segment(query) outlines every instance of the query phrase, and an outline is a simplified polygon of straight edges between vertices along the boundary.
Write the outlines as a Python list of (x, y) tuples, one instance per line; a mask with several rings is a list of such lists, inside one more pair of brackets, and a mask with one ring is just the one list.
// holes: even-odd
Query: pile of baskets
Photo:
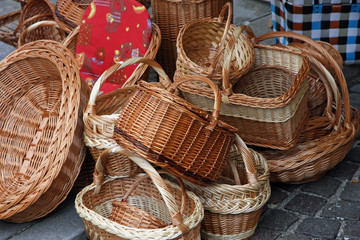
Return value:
[[(350, 149), (359, 129), (360, 111), (350, 106), (348, 91), (337, 52), (330, 44), (314, 41), (299, 34), (284, 32), (271, 33), (256, 37), (249, 27), (232, 25), (232, 4), (227, 0), (219, 6), (219, 1), (151, 1), (155, 20), (163, 13), (175, 15), (166, 7), (175, 5), (183, 16), (192, 17), (185, 12), (198, 13), (204, 4), (215, 11), (208, 16), (200, 16), (182, 21), (164, 40), (177, 41), (172, 50), (160, 47), (164, 25), (159, 27), (154, 23), (149, 49), (144, 57), (134, 57), (113, 65), (102, 74), (91, 90), (81, 79), (74, 56), (81, 17), (90, 1), (86, 0), (59, 0), (55, 6), (46, 0), (23, 1), (21, 10), (3, 16), (0, 20), (0, 40), (15, 46), (16, 50), (0, 62), (0, 197), (0, 219), (13, 222), (29, 221), (47, 215), (64, 200), (71, 189), (80, 189), (74, 205), (85, 225), (87, 236), (92, 239), (152, 239), (248, 239), (254, 234), (263, 208), (270, 196), (270, 182), (302, 183), (316, 180), (342, 160)], [(99, 96), (99, 89), (113, 73), (135, 63), (137, 68), (121, 89)], [(154, 60), (158, 52), (165, 57), (175, 49), (177, 53), (176, 65), (164, 68)], [(264, 39), (286, 37), (298, 40), (288, 46), (260, 44)], [(147, 82), (150, 67), (160, 77), (158, 82)], [(83, 178), (76, 178), (81, 170)], [(148, 6), (150, 1), (141, 1)]]

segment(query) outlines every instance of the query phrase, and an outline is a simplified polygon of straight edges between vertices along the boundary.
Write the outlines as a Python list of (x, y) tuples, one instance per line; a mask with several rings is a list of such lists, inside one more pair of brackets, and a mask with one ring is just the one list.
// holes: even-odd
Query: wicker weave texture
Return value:
[(19, 24), (20, 14), (21, 16), (21, 10), (17, 10), (6, 14), (0, 17), (0, 41), (1, 41), (12, 46), (16, 47), (17, 45), (19, 34), (14, 34), (15, 29), (16, 29)]
[[(173, 84), (166, 90), (155, 87), (145, 82), (140, 82), (134, 95), (127, 101), (119, 115), (115, 128), (114, 137), (118, 144), (144, 157), (153, 163), (165, 168), (169, 171), (178, 176), (203, 184), (217, 179), (223, 167), (224, 161), (227, 154), (234, 139), (234, 128), (222, 122), (218, 122), (218, 110), (220, 106), (219, 91), (215, 85), (208, 79), (197, 76), (190, 76), (180, 81)], [(173, 94), (178, 85), (187, 81), (193, 81), (195, 80), (211, 84), (212, 89), (216, 92), (217, 97), (213, 108), (213, 112), (212, 116), (190, 104), (181, 98)]]
[(151, 4), (153, 20), (160, 28), (163, 38), (159, 53), (157, 60), (165, 70), (168, 76), (172, 78), (176, 69), (176, 61), (177, 57), (176, 46), (176, 41), (179, 31), (184, 25), (196, 20), (206, 18), (214, 18), (219, 16), (222, 6), (227, 2), (232, 2), (232, 0), (151, 0)]
[[(314, 58), (310, 58), (313, 70), (319, 75), (322, 80), (328, 82), (324, 86), (333, 86), (327, 89), (327, 105), (322, 116), (315, 116), (310, 119), (300, 137), (298, 144), (292, 148), (286, 151), (266, 150), (264, 149), (260, 151), (267, 157), (269, 163), (271, 174), (271, 181), (276, 181), (292, 183), (299, 183), (313, 181), (319, 178), (328, 170), (332, 168), (342, 160), (350, 149), (359, 130), (359, 110), (350, 106), (349, 96), (345, 79), (343, 74), (338, 64), (334, 59), (321, 45), (306, 37), (295, 33), (282, 32), (266, 34), (258, 38), (259, 41), (271, 37), (291, 37), (304, 42), (308, 44), (322, 54), (324, 58), (330, 63), (331, 67), (334, 71), (336, 77), (333, 77), (329, 72), (319, 61)], [(338, 93), (337, 85), (341, 89), (341, 94)]]
[(38, 41), (38, 42), (25, 45), (12, 53), (1, 62), (0, 81), (1, 85), (0, 118), (1, 132), (0, 169), (1, 173), (0, 186), (2, 194), (0, 198), (0, 218), (8, 221), (17, 222), (30, 221), (43, 216), (50, 212), (64, 200), (72, 187), (78, 174), (85, 155), (85, 147), (82, 140), (83, 124), (81, 120), (83, 108), (87, 100), (87, 89), (83, 87), (78, 71), (73, 68), (75, 61), (71, 53), (59, 43), (48, 41)]

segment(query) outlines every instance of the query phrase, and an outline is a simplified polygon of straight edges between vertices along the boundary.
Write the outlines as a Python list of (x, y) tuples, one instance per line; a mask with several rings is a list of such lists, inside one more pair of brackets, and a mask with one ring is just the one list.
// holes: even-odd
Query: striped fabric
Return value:
[[(342, 56), (345, 64), (360, 63), (360, 0), (271, 0), (271, 6), (273, 26), (273, 31), (290, 31), (302, 34), (316, 40), (327, 41), (336, 47)], [(288, 39), (280, 38), (280, 42), (284, 44), (288, 44)]]

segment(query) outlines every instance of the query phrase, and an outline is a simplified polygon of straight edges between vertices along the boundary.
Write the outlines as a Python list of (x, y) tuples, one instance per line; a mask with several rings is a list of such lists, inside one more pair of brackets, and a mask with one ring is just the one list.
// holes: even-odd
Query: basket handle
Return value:
[(78, 26), (72, 30), (68, 36), (64, 39), (63, 43), (66, 47), (70, 47), (69, 46), (73, 40), (77, 35), (78, 34), (80, 29), (80, 25)]
[(209, 68), (209, 72), (208, 75), (209, 77), (212, 76), (221, 54), (224, 49), (224, 47), (226, 40), (230, 27), (233, 16), (233, 8), (231, 3), (229, 2), (227, 2), (222, 8), (218, 18), (218, 22), (221, 23), (225, 22), (224, 21), (224, 16), (227, 9), (228, 14), (227, 19), (226, 21), (223, 35), (220, 41), (220, 46), (219, 44), (218, 50), (215, 56), (214, 57), (213, 62)]
[(255, 39), (255, 43), (258, 43), (269, 38), (284, 37), (296, 39), (304, 42), (308, 44), (322, 54), (329, 63), (335, 72), (336, 78), (340, 86), (344, 105), (344, 126), (351, 129), (351, 117), (350, 113), (351, 109), (348, 90), (346, 81), (342, 71), (336, 62), (330, 54), (318, 43), (306, 36), (292, 32), (280, 31), (278, 32), (272, 32), (264, 34), (260, 36)]
[[(224, 59), (224, 64), (222, 70), (222, 75), (223, 79), (222, 84), (222, 91), (224, 95), (225, 98), (233, 94), (232, 87), (229, 77), (231, 61), (233, 53), (233, 50), (235, 46), (236, 41), (238, 40), (241, 34), (244, 30), (247, 31), (246, 29), (250, 29), (251, 30), (250, 28), (244, 25), (240, 25), (235, 29), (233, 33), (233, 37), (230, 39), (229, 44), (230, 47), (225, 48)], [(229, 102), (228, 100), (224, 100), (225, 102)]]
[(122, 63), (118, 63), (113, 65), (102, 74), (98, 79), (95, 84), (91, 92), (88, 104), (90, 105), (94, 105), (100, 89), (103, 84), (110, 75), (119, 70), (133, 64), (142, 63), (148, 64), (150, 66), (159, 74), (160, 78), (162, 78), (165, 83), (170, 85), (171, 81), (161, 66), (155, 61), (151, 59), (142, 57), (133, 57), (135, 58), (130, 58), (126, 60)]
[(41, 18), (48, 17), (52, 17), (52, 14), (40, 14), (33, 16), (25, 20), (19, 24), (16, 28), (13, 33), (13, 34), (15, 37), (17, 33), (20, 29), (22, 27), (28, 23), (34, 21), (35, 21)]
[(214, 105), (209, 125), (205, 129), (212, 130), (217, 126), (219, 119), (220, 108), (221, 102), (221, 93), (218, 87), (212, 81), (205, 77), (203, 77), (199, 75), (187, 75), (182, 77), (178, 80), (170, 85), (167, 89), (170, 93), (174, 93), (178, 86), (186, 82), (191, 81), (201, 81), (208, 84), (210, 86), (214, 93)]
[[(181, 215), (183, 215), (187, 201), (186, 189), (184, 184), (181, 178), (177, 176), (175, 176), (181, 188), (182, 198), (180, 210)], [(150, 177), (150, 176), (146, 174), (141, 176), (140, 176), (130, 188), (123, 198), (122, 201), (126, 202), (128, 198), (136, 188), (142, 181)], [(161, 174), (164, 173), (169, 174), (167, 171), (163, 170), (158, 170), (157, 172)]]
[(44, 21), (40, 21), (35, 23), (31, 25), (22, 32), (18, 40), (18, 45), (20, 46), (24, 44), (25, 40), (29, 33), (33, 31), (39, 27), (50, 26), (56, 28), (60, 35), (61, 39), (65, 39), (65, 33), (59, 26), (55, 21), (45, 20)]
[[(142, 169), (147, 173), (159, 191), (162, 196), (165, 203), (169, 210), (171, 216), (172, 224), (178, 227), (180, 231), (184, 234), (189, 231), (188, 227), (183, 223), (183, 218), (174, 198), (167, 186), (159, 174), (155, 169), (149, 162), (144, 159), (139, 157), (119, 146), (114, 146), (102, 152), (102, 153), (97, 160), (95, 167), (94, 176), (95, 191), (94, 194), (98, 193), (100, 189), (101, 185), (104, 180), (103, 167), (101, 163), (101, 158), (110, 153), (120, 153), (128, 157), (132, 160)], [(182, 207), (186, 205), (182, 205)]]

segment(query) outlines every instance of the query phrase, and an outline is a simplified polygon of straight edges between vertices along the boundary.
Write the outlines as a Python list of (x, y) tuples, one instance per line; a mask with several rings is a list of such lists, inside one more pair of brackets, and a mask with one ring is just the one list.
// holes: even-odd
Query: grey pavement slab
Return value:
[(281, 231), (286, 231), (286, 229), (299, 219), (297, 215), (280, 209), (268, 209), (259, 223), (259, 226), (261, 226)]
[(338, 201), (334, 203), (329, 203), (325, 205), (322, 209), (321, 217), (336, 218), (342, 220), (352, 220), (356, 221), (360, 220), (360, 204), (354, 204), (353, 202), (345, 201)]
[(333, 195), (337, 190), (341, 183), (341, 181), (337, 179), (325, 176), (323, 177), (317, 181), (312, 182), (308, 183), (305, 183), (301, 188), (302, 191), (312, 193), (327, 198)]
[(338, 236), (338, 231), (341, 225), (340, 221), (323, 218), (308, 218), (301, 222), (300, 224), (296, 230), (297, 233), (301, 233), (307, 235), (309, 235), (313, 237), (323, 239), (327, 239), (331, 240), (336, 239), (337, 234)]
[(345, 223), (344, 232), (344, 239), (354, 240), (359, 239), (360, 239), (360, 222), (358, 221), (348, 221)]
[(315, 215), (317, 211), (319, 211), (326, 202), (327, 200), (324, 198), (308, 194), (302, 193), (298, 193), (300, 194), (295, 195), (293, 199), (292, 199), (286, 204), (284, 208), (288, 210), (300, 213), (307, 215), (313, 216)]
[(352, 182), (347, 182), (345, 187), (343, 191), (340, 196), (342, 200), (350, 201), (360, 203), (360, 182), (358, 181), (354, 182), (350, 181)]

